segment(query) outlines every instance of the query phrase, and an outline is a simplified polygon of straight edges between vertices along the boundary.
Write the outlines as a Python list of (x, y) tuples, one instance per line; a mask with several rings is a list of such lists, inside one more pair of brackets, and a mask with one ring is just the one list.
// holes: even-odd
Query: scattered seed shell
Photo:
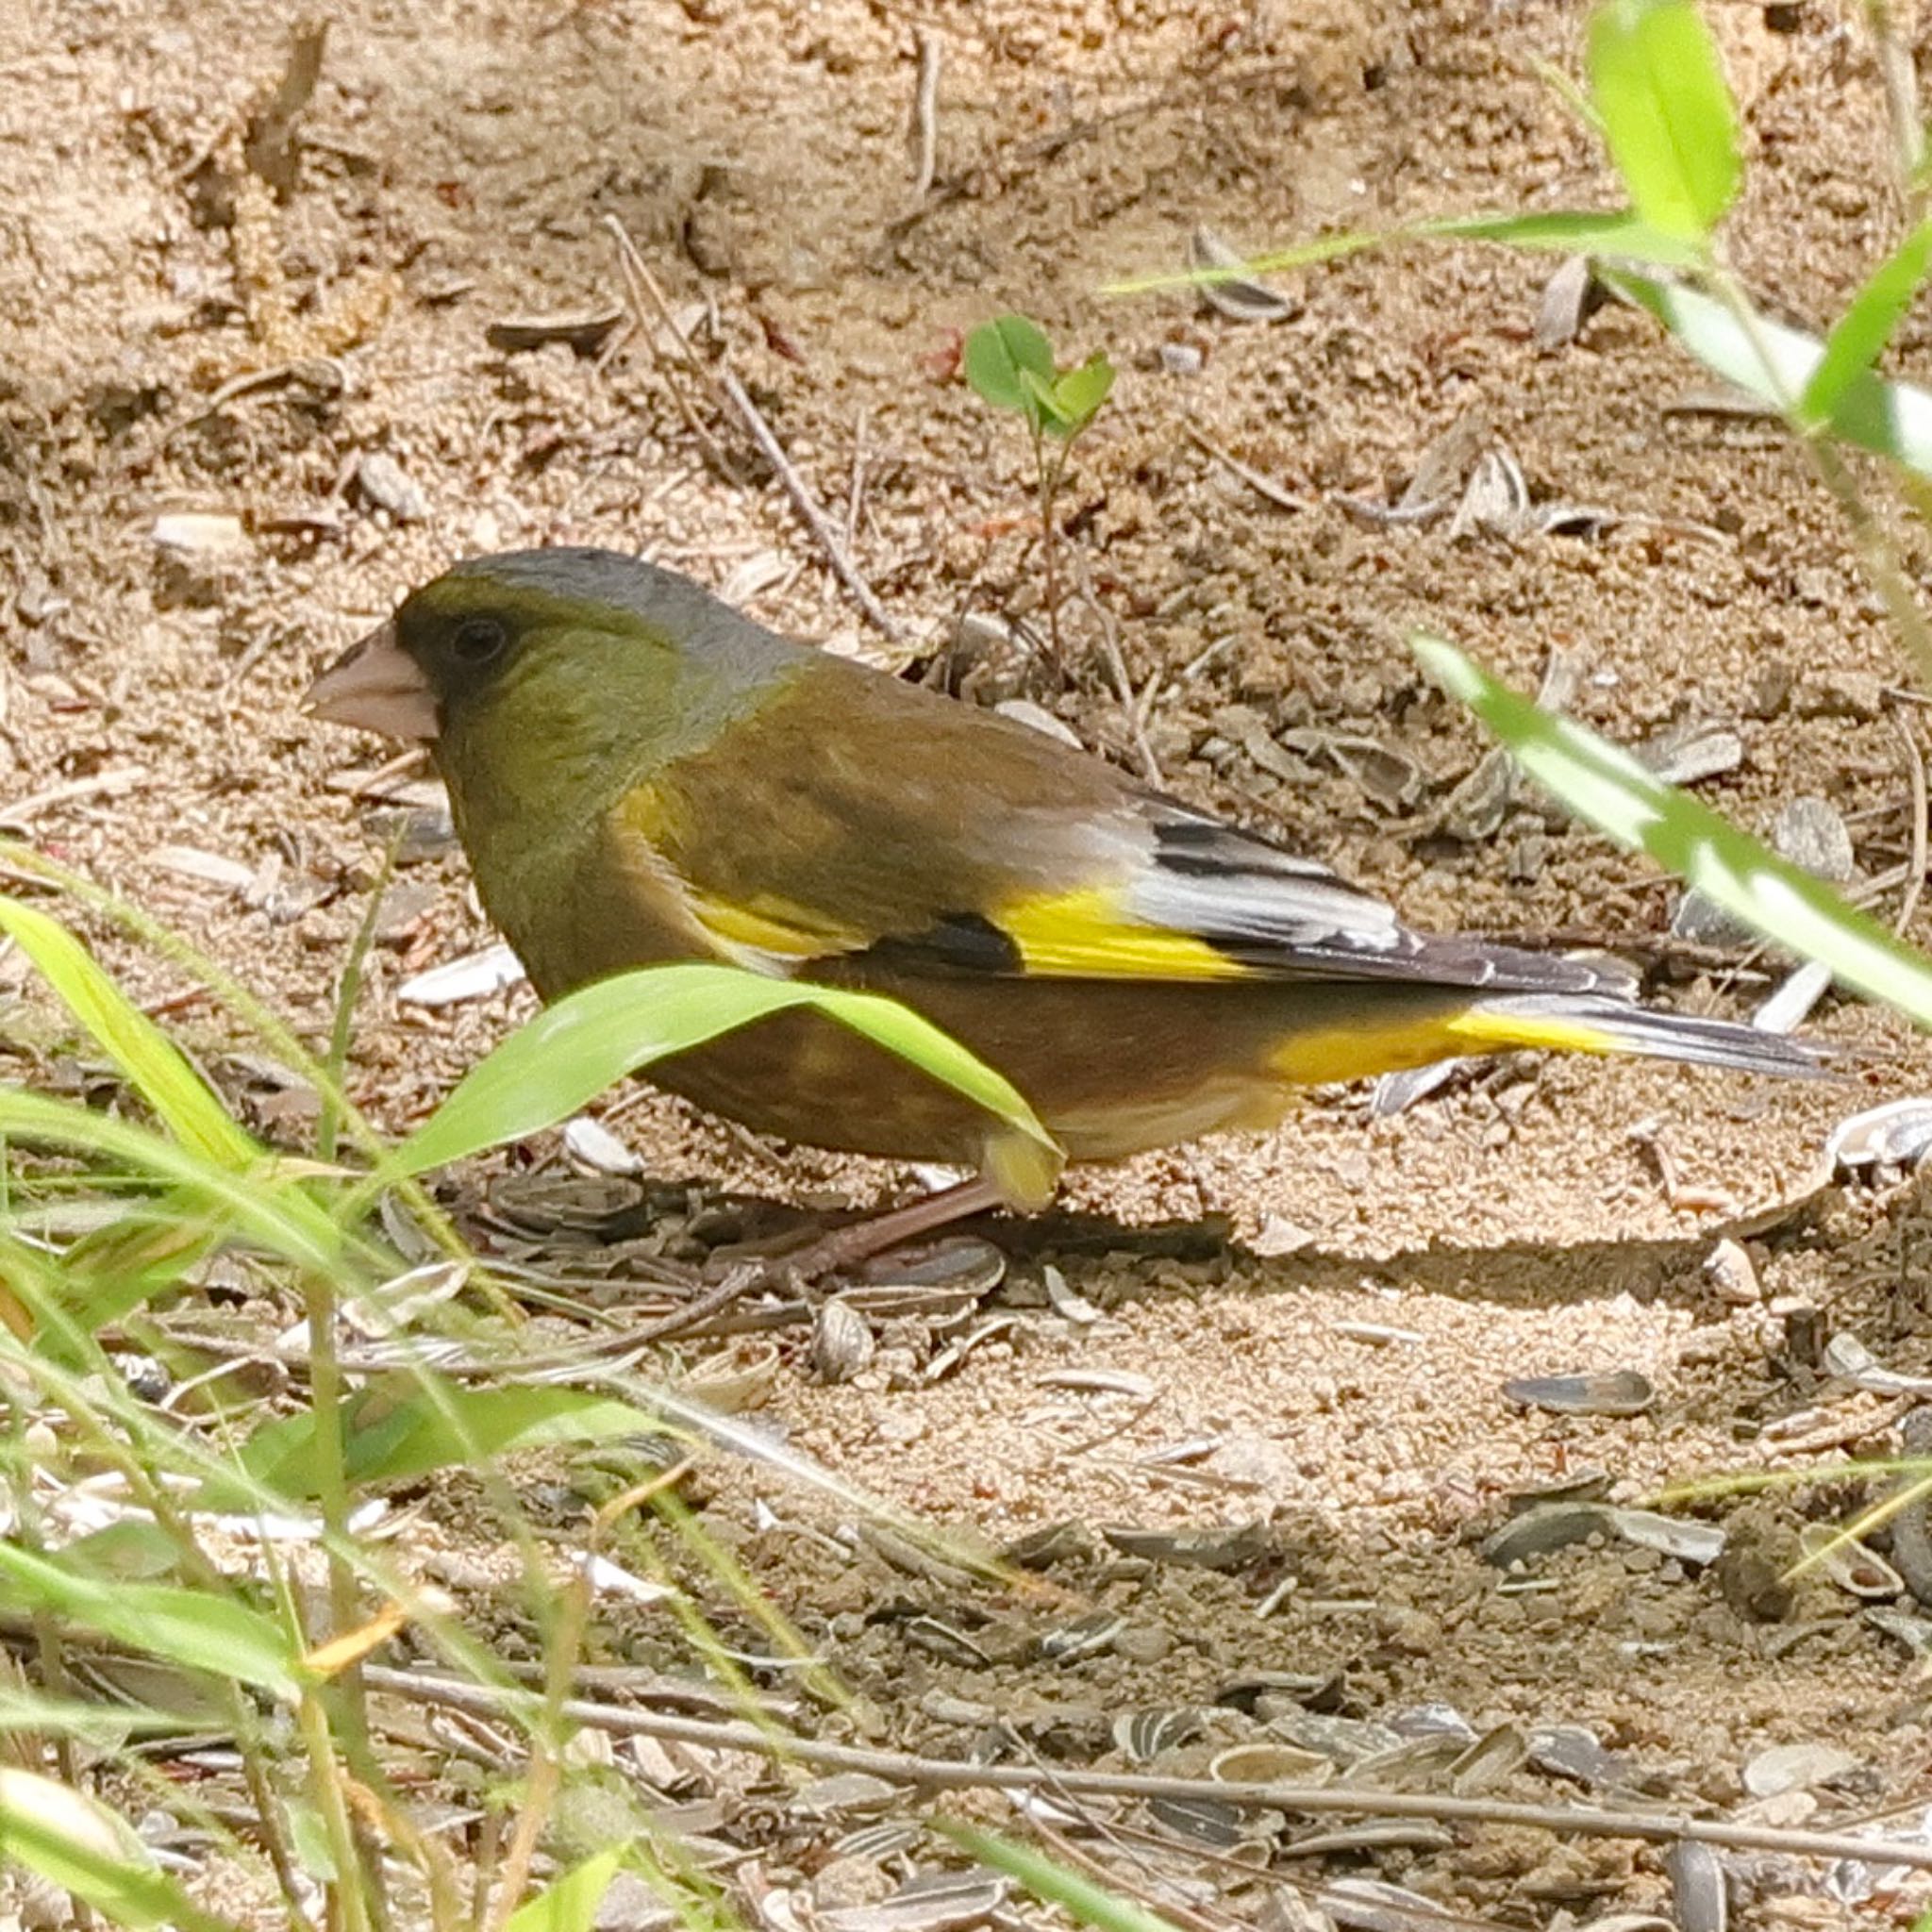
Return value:
[(158, 516), (151, 528), (151, 539), (157, 547), (186, 557), (207, 557), (235, 554), (247, 546), (246, 529), (239, 515), (184, 512)]
[(1139, 1401), (1151, 1400), (1158, 1391), (1152, 1378), (1124, 1370), (1067, 1368), (1044, 1372), (1035, 1377), (1037, 1386), (1087, 1392), (1118, 1394)]
[(1513, 1378), (1503, 1386), (1506, 1398), (1522, 1407), (1540, 1408), (1553, 1413), (1613, 1417), (1635, 1416), (1652, 1407), (1657, 1394), (1649, 1380), (1634, 1369), (1606, 1372)]
[(1108, 1648), (1125, 1626), (1125, 1618), (1116, 1612), (1101, 1610), (1045, 1633), (1039, 1641), (1039, 1654), (1044, 1660), (1067, 1663), (1101, 1653)]
[(1510, 1514), (1517, 1515), (1544, 1505), (1565, 1502), (1596, 1502), (1607, 1497), (1613, 1479), (1609, 1472), (1587, 1466), (1574, 1469), (1541, 1482), (1521, 1486), (1505, 1493), (1505, 1506)]
[(1596, 281), (1591, 258), (1579, 255), (1565, 258), (1546, 281), (1540, 296), (1532, 333), (1539, 349), (1553, 350), (1574, 341), (1590, 312), (1605, 298), (1601, 284)]
[(1457, 1795), (1475, 1795), (1502, 1782), (1528, 1759), (1528, 1743), (1523, 1733), (1512, 1724), (1503, 1724), (1467, 1746), (1448, 1766), (1448, 1780), (1451, 1790)]
[(1410, 1932), (1415, 1925), (1440, 1924), (1460, 1929), (1468, 1925), (1466, 1918), (1423, 1894), (1378, 1879), (1349, 1877), (1334, 1881), (1316, 1894), (1316, 1903), (1339, 1926), (1356, 1928), (1356, 1932)]
[(1148, 1801), (1148, 1814), (1171, 1833), (1219, 1849), (1232, 1848), (1251, 1836), (1251, 1819), (1240, 1807), (1211, 1799), (1159, 1797)]
[(510, 354), (531, 351), (553, 342), (565, 342), (578, 357), (593, 358), (625, 319), (625, 311), (620, 306), (605, 309), (505, 319), (488, 325), (484, 330), (487, 342), (501, 353)]
[(1913, 1169), (1932, 1146), (1932, 1098), (1915, 1097), (1887, 1103), (1847, 1118), (1835, 1128), (1826, 1142), (1825, 1155), (1836, 1171), (1851, 1174), (1873, 1168)]
[(1888, 1601), (1905, 1594), (1906, 1584), (1892, 1565), (1856, 1539), (1850, 1539), (1828, 1524), (1807, 1524), (1799, 1532), (1799, 1545), (1805, 1558), (1846, 1593), (1870, 1601)]
[(812, 1368), (823, 1382), (832, 1385), (848, 1381), (870, 1365), (875, 1352), (875, 1340), (868, 1322), (841, 1296), (834, 1296), (824, 1303), (815, 1316), (809, 1352)]
[[(1196, 284), (1199, 295), (1211, 308), (1233, 321), (1268, 323), (1283, 320), (1296, 313), (1296, 305), (1275, 291), (1253, 279), (1239, 277)], [(1223, 270), (1241, 267), (1248, 258), (1210, 228), (1202, 225), (1194, 230), (1190, 241), (1190, 263), (1192, 268)]]
[(1303, 1838), (1284, 1840), (1278, 1848), (1284, 1857), (1301, 1857), (1400, 1848), (1428, 1851), (1447, 1849), (1457, 1841), (1447, 1826), (1426, 1819), (1368, 1819), (1339, 1827), (1318, 1830)]
[(430, 1008), (439, 1008), (497, 993), (520, 983), (526, 976), (523, 964), (508, 945), (498, 943), (412, 976), (396, 988), (396, 998), (402, 1002)]
[(601, 1123), (589, 1116), (576, 1116), (565, 1124), (562, 1135), (565, 1151), (574, 1161), (595, 1173), (634, 1178), (641, 1173), (644, 1165), (638, 1155)]
[(1102, 1312), (1099, 1307), (1069, 1288), (1061, 1272), (1050, 1263), (1042, 1267), (1042, 1279), (1050, 1303), (1056, 1313), (1080, 1326), (1090, 1326), (1101, 1320)]
[(1609, 1528), (1624, 1541), (1687, 1563), (1707, 1567), (1722, 1555), (1726, 1540), (1725, 1532), (1717, 1525), (1685, 1520), (1638, 1508), (1612, 1507), (1605, 1510)]
[(1622, 1785), (1627, 1780), (1630, 1766), (1623, 1757), (1607, 1749), (1595, 1734), (1585, 1726), (1559, 1724), (1531, 1728), (1526, 1739), (1528, 1759), (1536, 1768), (1590, 1788)]
[(1209, 1760), (1209, 1776), (1220, 1782), (1231, 1784), (1287, 1784), (1317, 1786), (1328, 1783), (1336, 1774), (1336, 1760), (1322, 1753), (1269, 1740), (1257, 1740), (1228, 1746)]
[(1733, 727), (1689, 719), (1653, 735), (1636, 746), (1636, 755), (1660, 779), (1669, 784), (1691, 785), (1736, 771), (1743, 762), (1744, 749), (1740, 736)]
[(1672, 1845), (1663, 1861), (1672, 1888), (1675, 1922), (1681, 1932), (1725, 1932), (1728, 1924), (1728, 1891), (1723, 1866), (1711, 1847), (1698, 1840), (1681, 1840)]
[(890, 1897), (874, 1906), (817, 1910), (811, 1921), (820, 1932), (960, 1932), (996, 1918), (1006, 1901), (1010, 1882), (976, 1869), (960, 1872), (930, 1872), (915, 1875)]
[(1827, 1373), (1867, 1391), (1884, 1395), (1932, 1396), (1932, 1377), (1911, 1375), (1885, 1368), (1858, 1338), (1843, 1330), (1832, 1337), (1824, 1350), (1820, 1366)]
[(1735, 1240), (1724, 1238), (1716, 1242), (1704, 1263), (1702, 1272), (1719, 1299), (1732, 1306), (1751, 1306), (1762, 1300), (1763, 1292), (1755, 1265), (1745, 1248)]
[(1742, 1767), (1742, 1782), (1753, 1796), (1767, 1798), (1827, 1783), (1857, 1768), (1859, 1759), (1839, 1747), (1812, 1740), (1774, 1746), (1757, 1754)]
[(1201, 1711), (1188, 1707), (1170, 1710), (1122, 1713), (1114, 1720), (1113, 1734), (1117, 1746), (1129, 1760), (1140, 1765), (1153, 1762), (1167, 1751), (1184, 1745), (1199, 1735), (1204, 1725)]
[(1252, 1563), (1266, 1553), (1270, 1543), (1265, 1523), (1256, 1521), (1245, 1524), (1177, 1530), (1141, 1529), (1128, 1526), (1104, 1527), (1101, 1532), (1108, 1542), (1121, 1553), (1156, 1562), (1216, 1572), (1232, 1572)]

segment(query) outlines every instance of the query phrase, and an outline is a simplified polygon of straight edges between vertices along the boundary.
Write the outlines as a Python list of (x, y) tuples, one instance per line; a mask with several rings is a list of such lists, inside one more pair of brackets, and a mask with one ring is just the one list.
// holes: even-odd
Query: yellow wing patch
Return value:
[(1238, 980), (1254, 976), (1249, 970), (1205, 941), (1182, 931), (1140, 924), (1124, 915), (1118, 899), (1108, 888), (1091, 888), (1070, 892), (1025, 897), (1001, 908), (996, 924), (1017, 947), (1025, 973), (1042, 976), (1179, 981)]
[(769, 895), (759, 895), (750, 903), (740, 904), (687, 889), (687, 903), (700, 924), (727, 952), (747, 950), (788, 962), (796, 963), (864, 949), (866, 936), (826, 926), (805, 908)]

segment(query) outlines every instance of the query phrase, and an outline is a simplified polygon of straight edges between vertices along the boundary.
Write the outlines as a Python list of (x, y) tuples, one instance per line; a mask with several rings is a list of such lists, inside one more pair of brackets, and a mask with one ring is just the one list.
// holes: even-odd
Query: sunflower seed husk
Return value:
[(1932, 1146), (1932, 1098), (1917, 1097), (1890, 1102), (1849, 1117), (1835, 1128), (1826, 1142), (1825, 1156), (1837, 1171), (1853, 1174), (1872, 1168), (1915, 1168)]
[(1800, 1551), (1838, 1587), (1852, 1595), (1873, 1602), (1893, 1599), (1905, 1593), (1905, 1582), (1893, 1566), (1857, 1540), (1847, 1538), (1827, 1524), (1806, 1524), (1799, 1534)]
[(1006, 1545), (999, 1553), (1004, 1561), (1027, 1569), (1044, 1569), (1054, 1565), (1091, 1560), (1098, 1553), (1098, 1545), (1091, 1528), (1082, 1521), (1069, 1519), (1046, 1524), (1024, 1534)]
[(1035, 1377), (1036, 1385), (1044, 1388), (1108, 1394), (1120, 1394), (1138, 1401), (1151, 1400), (1158, 1391), (1151, 1378), (1129, 1371), (1100, 1369), (1068, 1368), (1044, 1372)]
[(1051, 1264), (1042, 1267), (1042, 1279), (1050, 1303), (1056, 1313), (1080, 1326), (1090, 1326), (1102, 1319), (1102, 1309), (1069, 1288), (1061, 1272)]
[(1680, 1932), (1726, 1932), (1728, 1922), (1727, 1886), (1723, 1867), (1710, 1846), (1695, 1840), (1680, 1840), (1672, 1846), (1663, 1862), (1672, 1886), (1674, 1915)]
[(634, 1178), (642, 1172), (642, 1162), (636, 1153), (599, 1122), (588, 1116), (577, 1116), (566, 1123), (562, 1132), (565, 1150), (573, 1160), (597, 1173)]
[(1406, 1739), (1391, 1747), (1361, 1758), (1348, 1767), (1342, 1782), (1372, 1789), (1404, 1790), (1428, 1787), (1465, 1749), (1462, 1740), (1441, 1733)]
[(992, 1657), (953, 1626), (933, 1616), (921, 1616), (908, 1621), (905, 1632), (908, 1643), (958, 1668), (981, 1670), (991, 1668)]
[(1101, 1610), (1044, 1634), (1039, 1641), (1039, 1654), (1043, 1659), (1066, 1663), (1095, 1655), (1108, 1648), (1125, 1626), (1125, 1618), (1115, 1612)]
[(1289, 1784), (1317, 1786), (1327, 1783), (1336, 1774), (1334, 1758), (1315, 1751), (1264, 1740), (1234, 1744), (1218, 1753), (1209, 1763), (1209, 1776), (1220, 1782), (1233, 1784)]
[(1224, 1684), (1214, 1692), (1213, 1703), (1255, 1714), (1263, 1701), (1287, 1699), (1303, 1706), (1311, 1706), (1325, 1699), (1332, 1699), (1340, 1686), (1339, 1674), (1321, 1675), (1288, 1672), (1257, 1671)]
[(625, 318), (621, 306), (602, 309), (536, 316), (506, 318), (487, 325), (484, 333), (488, 345), (505, 354), (527, 352), (553, 342), (563, 342), (581, 358), (594, 357)]
[(1505, 1492), (1505, 1507), (1513, 1516), (1536, 1507), (1564, 1502), (1596, 1502), (1607, 1496), (1613, 1478), (1607, 1471), (1590, 1467), (1580, 1467), (1538, 1483), (1520, 1486)]
[(1541, 1408), (1551, 1413), (1620, 1417), (1642, 1413), (1654, 1405), (1657, 1393), (1647, 1378), (1634, 1370), (1512, 1378), (1504, 1385), (1505, 1397), (1522, 1407)]
[(1653, 735), (1636, 746), (1636, 755), (1665, 784), (1690, 785), (1730, 773), (1742, 765), (1744, 754), (1742, 740), (1734, 728), (1699, 720), (1686, 720)]
[(1508, 451), (1497, 448), (1485, 451), (1477, 460), (1449, 524), (1447, 533), (1452, 541), (1483, 532), (1511, 539), (1523, 532), (1529, 519), (1530, 504), (1528, 486), (1519, 464)]
[(1147, 1808), (1150, 1816), (1172, 1833), (1220, 1849), (1233, 1847), (1251, 1836), (1250, 1820), (1239, 1807), (1206, 1798), (1157, 1798), (1150, 1800)]
[(1852, 1333), (1842, 1331), (1833, 1337), (1824, 1350), (1820, 1366), (1827, 1373), (1867, 1391), (1884, 1395), (1932, 1396), (1932, 1377), (1911, 1375), (1885, 1368), (1863, 1342)]
[(1605, 298), (1602, 287), (1595, 279), (1592, 260), (1587, 256), (1565, 257), (1546, 281), (1540, 296), (1533, 329), (1534, 341), (1541, 350), (1553, 350), (1574, 341), (1590, 312)]
[(1628, 1778), (1629, 1767), (1626, 1758), (1607, 1749), (1593, 1732), (1581, 1725), (1558, 1725), (1534, 1727), (1527, 1735), (1526, 1742), (1529, 1760), (1536, 1768), (1591, 1788), (1621, 1785)]
[[(1234, 321), (1268, 323), (1286, 319), (1297, 312), (1296, 305), (1277, 291), (1253, 280), (1243, 277), (1196, 284), (1199, 295), (1210, 307)], [(1196, 269), (1226, 269), (1240, 267), (1248, 258), (1210, 228), (1202, 225), (1194, 230), (1190, 241), (1190, 264)]]
[(1285, 1840), (1278, 1848), (1285, 1857), (1300, 1857), (1378, 1849), (1406, 1848), (1439, 1851), (1456, 1843), (1456, 1837), (1447, 1827), (1433, 1821), (1418, 1819), (1368, 1819), (1341, 1827), (1317, 1831), (1305, 1838)]
[(1378, 1879), (1353, 1877), (1336, 1880), (1317, 1893), (1317, 1904), (1341, 1926), (1354, 1928), (1354, 1932), (1414, 1932), (1414, 1928), (1465, 1924), (1459, 1915), (1422, 1894)]
[(902, 1788), (865, 1772), (847, 1772), (812, 1780), (791, 1793), (788, 1806), (809, 1816), (827, 1818), (843, 1812), (882, 1810), (895, 1802), (903, 1793)]
[(1330, 1757), (1345, 1769), (1366, 1758), (1394, 1750), (1405, 1741), (1391, 1728), (1374, 1721), (1325, 1715), (1297, 1708), (1277, 1712), (1267, 1721), (1268, 1733), (1307, 1750)]
[(1217, 1572), (1231, 1572), (1253, 1562), (1268, 1552), (1269, 1541), (1266, 1525), (1257, 1520), (1244, 1524), (1177, 1530), (1145, 1530), (1128, 1527), (1104, 1527), (1102, 1533), (1108, 1542), (1121, 1553), (1157, 1562)]
[(522, 963), (508, 945), (498, 943), (414, 975), (396, 987), (396, 998), (402, 1002), (430, 1008), (439, 1008), (497, 993), (520, 983), (526, 976)]
[(1746, 1790), (1757, 1798), (1771, 1797), (1829, 1782), (1857, 1768), (1859, 1759), (1839, 1747), (1816, 1742), (1801, 1742), (1770, 1747), (1755, 1756), (1743, 1766), (1742, 1780)]
[(1704, 1263), (1702, 1272), (1719, 1299), (1734, 1307), (1750, 1306), (1762, 1300), (1763, 1292), (1757, 1270), (1747, 1250), (1734, 1239), (1724, 1238), (1716, 1242)]
[(847, 1381), (870, 1365), (875, 1351), (875, 1339), (866, 1320), (841, 1296), (831, 1297), (820, 1307), (814, 1321), (809, 1353), (812, 1367), (823, 1382), (834, 1385)]
[(1932, 1620), (1888, 1605), (1874, 1605), (1864, 1611), (1865, 1620), (1873, 1626), (1914, 1653), (1924, 1656), (1932, 1656)]
[(1499, 1783), (1527, 1761), (1528, 1742), (1515, 1725), (1505, 1724), (1492, 1729), (1468, 1747), (1448, 1766), (1448, 1782), (1453, 1792), (1459, 1795), (1474, 1795)]
[(1725, 1546), (1725, 1532), (1717, 1525), (1690, 1521), (1638, 1508), (1612, 1507), (1606, 1511), (1609, 1528), (1628, 1542), (1700, 1567), (1715, 1562)]
[(1203, 1726), (1202, 1714), (1197, 1709), (1183, 1707), (1171, 1710), (1122, 1713), (1114, 1720), (1113, 1734), (1117, 1746), (1129, 1760), (1141, 1765), (1155, 1761), (1163, 1752), (1181, 1746), (1198, 1736)]
[(990, 1877), (981, 1870), (931, 1872), (915, 1875), (890, 1897), (875, 1906), (835, 1908), (815, 1912), (812, 1923), (824, 1932), (963, 1932), (996, 1917), (1007, 1898), (1010, 1883), (1003, 1877)]

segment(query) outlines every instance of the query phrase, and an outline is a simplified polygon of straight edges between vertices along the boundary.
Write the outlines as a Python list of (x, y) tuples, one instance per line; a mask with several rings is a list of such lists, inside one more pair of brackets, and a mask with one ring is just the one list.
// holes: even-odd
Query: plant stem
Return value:
[(1063, 675), (1065, 662), (1060, 634), (1057, 537), (1055, 523), (1056, 499), (1064, 462), (1064, 451), (1058, 451), (1049, 458), (1046, 441), (1037, 424), (1032, 430), (1042, 528), (1042, 560), (1050, 641), (1057, 667)]

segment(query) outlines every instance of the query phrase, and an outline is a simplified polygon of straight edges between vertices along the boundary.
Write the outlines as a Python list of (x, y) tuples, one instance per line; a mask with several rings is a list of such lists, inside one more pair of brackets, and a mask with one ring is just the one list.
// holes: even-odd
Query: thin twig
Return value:
[(41, 814), (55, 808), (96, 796), (118, 796), (151, 783), (153, 774), (143, 768), (124, 766), (58, 784), (0, 808), (0, 827), (27, 832)]
[(709, 375), (678, 327), (662, 292), (626, 229), (615, 215), (606, 215), (605, 224), (616, 242), (628, 302), (638, 332), (687, 426), (699, 442), (707, 458), (724, 480), (741, 487), (746, 479), (693, 407), (684, 386), (658, 348), (651, 316), (676, 344), (685, 362), (704, 381)]
[(786, 453), (770, 425), (732, 370), (721, 370), (717, 377), (721, 390), (779, 480), (800, 516), (824, 551), (830, 565), (867, 620), (893, 643), (903, 644), (908, 641), (903, 630), (882, 606), (852, 560), (838, 533)]
[(1925, 138), (1920, 116), (1914, 55), (1908, 35), (1902, 34), (1893, 0), (1865, 0), (1863, 9), (1884, 93), (1902, 193), (1906, 200), (1908, 219), (1916, 221), (1923, 199), (1922, 177), (1925, 163)]
[(844, 539), (848, 551), (857, 543), (868, 475), (868, 455), (869, 410), (861, 406), (856, 419), (852, 460), (845, 515)]
[(1306, 510), (1315, 507), (1309, 500), (1296, 496), (1262, 473), (1244, 462), (1212, 441), (1192, 425), (1182, 425), (1189, 439), (1208, 456), (1276, 507), (1292, 511)]
[(1903, 711), (1894, 709), (1891, 714), (1907, 754), (1911, 783), (1911, 846), (1908, 879), (1893, 929), (1900, 937), (1906, 933), (1924, 890), (1928, 853), (1928, 799), (1925, 763), (1912, 723)]
[[(754, 1754), (834, 1770), (858, 1771), (926, 1790), (1047, 1790), (1142, 1799), (1209, 1800), (1241, 1808), (1412, 1818), (1547, 1830), (1555, 1833), (1664, 1843), (1690, 1840), (1720, 1847), (1932, 1870), (1932, 1845), (1882, 1838), (1744, 1824), (1650, 1810), (1622, 1812), (1584, 1807), (1541, 1806), (1404, 1791), (1066, 1770), (1044, 1771), (1026, 1765), (974, 1763), (780, 1736), (749, 1723), (691, 1718), (572, 1699), (561, 1707), (564, 1720), (619, 1735), (644, 1736)], [(538, 1712), (541, 1698), (429, 1674), (369, 1667), (370, 1688), (483, 1715)]]
[(941, 37), (928, 28), (914, 27), (918, 64), (912, 122), (914, 162), (913, 197), (923, 200), (931, 189), (936, 173), (937, 101), (942, 53)]

